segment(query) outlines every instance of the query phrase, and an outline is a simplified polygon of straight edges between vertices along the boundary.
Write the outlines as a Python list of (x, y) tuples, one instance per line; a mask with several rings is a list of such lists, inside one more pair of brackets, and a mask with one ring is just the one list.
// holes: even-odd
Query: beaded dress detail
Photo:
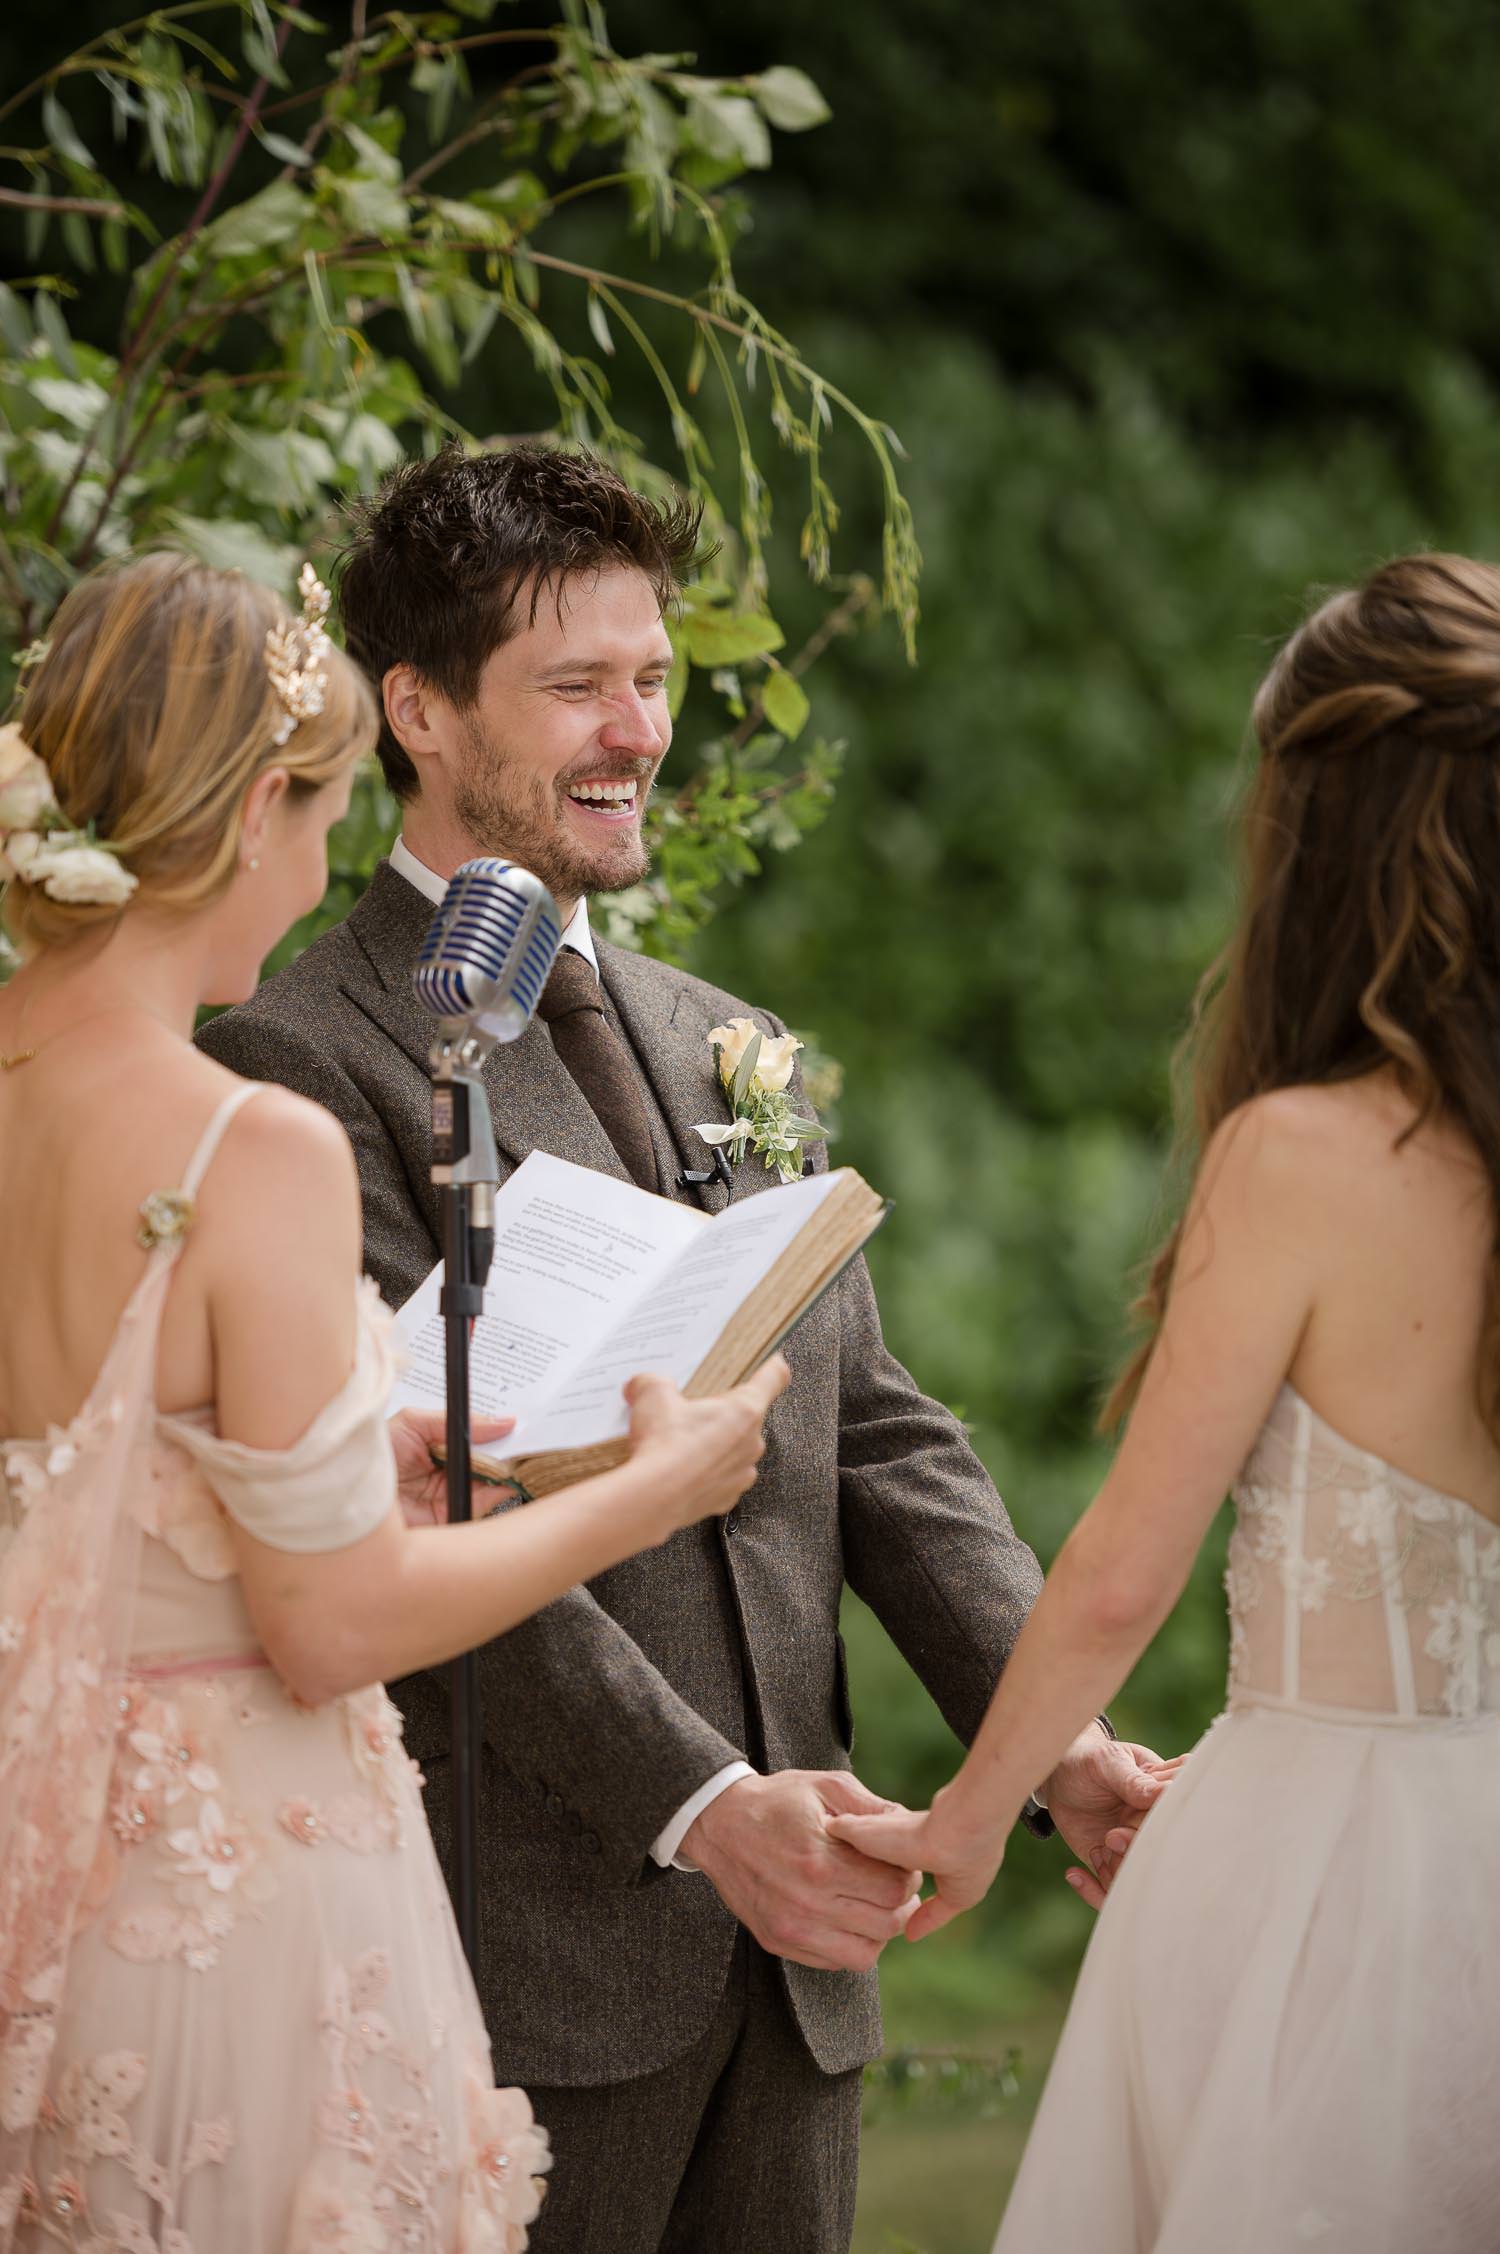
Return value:
[(198, 1185), (243, 1088), (211, 1120), (180, 1190), (147, 1202), (182, 1224), (153, 1230), (148, 1262), (87, 1402), (65, 1429), (0, 1445), (0, 2248), (6, 2254), (315, 2254), (522, 2254), (550, 2157), (523, 2093), (493, 2088), (486, 2037), (394, 1708), (378, 1685), (310, 1711), (294, 1702), (260, 1650), (235, 1571), (228, 1513), (273, 1547), (331, 1551), (360, 1539), (386, 1516), (397, 1491), (384, 1415), (394, 1368), (388, 1316), (371, 1285), (360, 1286), (356, 1367), (292, 1449), (260, 1452), (218, 1440), (209, 1415), (162, 1417), (151, 1398), (161, 1311)]
[(1228, 1573), (1230, 1667), (1228, 1705), (1144, 1827), (1100, 1916), (995, 2254), (1031, 2254), (1086, 2245), (1092, 2254), (1356, 2254), (1484, 2254), (1500, 2245), (1500, 2149), (1494, 2136), (1500, 1993), (1500, 1524), (1346, 1441), (1289, 1385), (1283, 1386), (1236, 1484)]

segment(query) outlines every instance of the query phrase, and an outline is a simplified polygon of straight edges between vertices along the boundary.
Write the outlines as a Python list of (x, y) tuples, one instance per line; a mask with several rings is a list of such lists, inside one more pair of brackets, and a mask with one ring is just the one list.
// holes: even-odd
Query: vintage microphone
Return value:
[[(445, 1325), (447, 1506), (450, 1524), (471, 1518), (469, 1347), (472, 1320), (481, 1313), (491, 1257), (498, 1162), (481, 1069), (496, 1045), (517, 1039), (531, 1022), (561, 943), (560, 913), (547, 887), (527, 870), (498, 859), (481, 858), (464, 863), (452, 877), (419, 951), (413, 974), (417, 999), (441, 1023), (429, 1054), (432, 1083), (432, 1181), (441, 1194), (444, 1277), (440, 1303)], [(472, 1971), (478, 1975), (477, 1822), (480, 1736), (475, 1653), (470, 1651), (452, 1663), (451, 1747), (452, 1751), (453, 1900), (458, 1931)]]

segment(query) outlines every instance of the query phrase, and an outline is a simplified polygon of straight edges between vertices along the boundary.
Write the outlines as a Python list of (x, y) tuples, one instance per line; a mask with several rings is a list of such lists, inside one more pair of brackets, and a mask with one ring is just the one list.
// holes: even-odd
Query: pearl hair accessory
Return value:
[(330, 643), (323, 624), (331, 604), (330, 590), (318, 579), (310, 563), (304, 561), (297, 584), (302, 603), (302, 617), (270, 628), (266, 635), (265, 656), (272, 687), (284, 710), (271, 739), (279, 747), (287, 742), (300, 721), (317, 717), (325, 707)]

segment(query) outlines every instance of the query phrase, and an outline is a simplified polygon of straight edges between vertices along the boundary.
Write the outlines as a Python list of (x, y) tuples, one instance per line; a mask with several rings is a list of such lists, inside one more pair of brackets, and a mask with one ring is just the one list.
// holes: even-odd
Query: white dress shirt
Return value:
[[(650, 1847), (652, 1858), (659, 1866), (693, 1871), (698, 1867), (680, 1854), (682, 1840), (696, 1818), (729, 1786), (755, 1773), (748, 1763), (737, 1759), (709, 1778), (678, 1811)], [(390, 867), (435, 904), (442, 902), (448, 881), (429, 868), (409, 849), (403, 836), (398, 836), (389, 853)], [(583, 955), (598, 975), (598, 960), (590, 925), (586, 898), (580, 898), (564, 931), (561, 943)]]
[[(398, 836), (391, 849), (389, 859), (391, 867), (434, 904), (440, 904), (446, 893), (448, 880), (437, 874), (415, 856), (402, 836)], [(598, 960), (590, 926), (586, 899), (580, 898), (563, 933), (561, 944), (575, 950), (587, 960), (598, 975)]]

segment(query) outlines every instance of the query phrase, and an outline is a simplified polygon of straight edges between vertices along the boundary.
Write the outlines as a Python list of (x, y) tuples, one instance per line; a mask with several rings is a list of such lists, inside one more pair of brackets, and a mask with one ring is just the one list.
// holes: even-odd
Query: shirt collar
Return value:
[[(403, 836), (398, 836), (390, 851), (389, 860), (391, 868), (436, 905), (442, 903), (448, 882), (429, 868), (410, 850)], [(597, 954), (589, 920), (587, 899), (580, 898), (562, 936), (562, 944), (573, 949), (587, 960), (597, 976), (599, 968)]]

